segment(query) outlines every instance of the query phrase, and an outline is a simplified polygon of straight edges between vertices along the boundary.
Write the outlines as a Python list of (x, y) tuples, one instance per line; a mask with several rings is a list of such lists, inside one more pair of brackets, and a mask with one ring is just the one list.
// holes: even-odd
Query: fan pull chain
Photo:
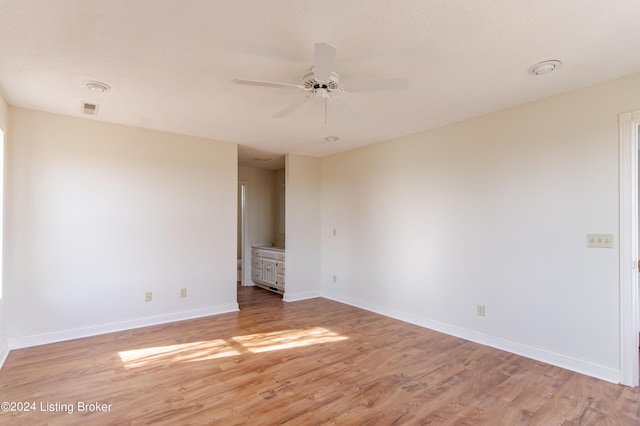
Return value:
[(325, 115), (324, 125), (326, 126), (327, 124), (327, 113), (328, 99), (329, 98), (325, 97)]

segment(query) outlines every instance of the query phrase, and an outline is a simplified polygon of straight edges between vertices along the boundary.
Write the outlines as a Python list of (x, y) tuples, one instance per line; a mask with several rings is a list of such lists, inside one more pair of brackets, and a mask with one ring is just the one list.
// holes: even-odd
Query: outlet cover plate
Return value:
[(613, 244), (614, 238), (613, 234), (587, 234), (587, 247), (594, 248), (613, 248)]

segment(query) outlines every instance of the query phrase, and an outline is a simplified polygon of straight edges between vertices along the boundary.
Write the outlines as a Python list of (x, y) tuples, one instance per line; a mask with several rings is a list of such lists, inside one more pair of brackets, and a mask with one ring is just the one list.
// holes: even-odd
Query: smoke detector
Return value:
[(103, 93), (111, 89), (111, 88), (108, 84), (96, 81), (87, 81), (86, 83), (86, 87), (90, 90), (96, 92)]
[(562, 65), (561, 61), (555, 60), (548, 60), (536, 64), (532, 66), (528, 69), (528, 72), (533, 75), (542, 75), (547, 74), (557, 69)]

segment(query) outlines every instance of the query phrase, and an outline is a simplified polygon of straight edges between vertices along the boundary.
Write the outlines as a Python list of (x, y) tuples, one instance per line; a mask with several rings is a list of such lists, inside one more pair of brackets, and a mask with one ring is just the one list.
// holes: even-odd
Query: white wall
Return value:
[(286, 187), (285, 216), (286, 264), (285, 293), (283, 298), (286, 302), (321, 296), (321, 176), (320, 159), (316, 158), (290, 154), (285, 158), (285, 183)]
[[(618, 249), (587, 249), (586, 233), (612, 233), (618, 242), (618, 113), (640, 109), (640, 74), (448, 126), (322, 159), (322, 280), (324, 296), (613, 381), (619, 381), (619, 344)], [(476, 304), (486, 305), (486, 317), (476, 316)], [(339, 279), (332, 283), (334, 273)]]
[(276, 194), (274, 182), (275, 172), (271, 170), (248, 167), (238, 167), (238, 180), (247, 181), (246, 192), (246, 218), (245, 231), (247, 235), (245, 239), (248, 243), (244, 248), (243, 282), (246, 287), (254, 285), (251, 279), (251, 245), (271, 245), (275, 240), (275, 232), (274, 228), (276, 205)]
[(1, 94), (0, 96), (0, 128), (4, 130), (6, 133), (8, 118), (8, 106), (5, 101)]
[[(233, 144), (66, 117), (10, 107), (8, 136), (9, 192), (7, 201), (9, 226), (8, 243), (8, 327), (10, 347), (19, 347), (161, 322), (236, 310), (236, 222), (237, 146)], [(153, 291), (153, 301), (145, 304), (144, 297), (147, 291)], [(188, 298), (179, 298), (182, 287), (187, 288)]]
[(285, 183), (286, 176), (285, 169), (275, 170), (274, 177), (274, 189), (275, 193), (274, 220), (275, 245), (283, 247), (285, 246), (286, 218), (286, 209), (285, 205), (286, 201), (286, 181)]
[[(2, 297), (0, 300), (0, 367), (2, 366), (8, 354), (9, 350), (7, 336), (6, 318), (5, 295), (6, 292), (3, 287), (2, 292)], [(6, 134), (7, 130), (8, 114), (8, 107), (2, 96), (0, 94), (0, 129)], [(5, 226), (1, 222), (0, 226)], [(6, 264), (6, 263), (3, 258), (3, 263)]]

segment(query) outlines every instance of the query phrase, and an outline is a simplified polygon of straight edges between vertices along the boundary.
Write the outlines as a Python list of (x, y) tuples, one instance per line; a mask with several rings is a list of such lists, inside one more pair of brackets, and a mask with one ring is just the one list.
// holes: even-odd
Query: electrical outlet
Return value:
[(481, 304), (478, 304), (477, 307), (477, 315), (480, 316), (485, 316), (485, 306)]
[(333, 228), (332, 230), (332, 234), (334, 237), (337, 236), (337, 232), (336, 228)]
[(187, 290), (186, 288), (182, 288), (180, 291), (180, 297), (183, 298), (187, 297)]
[(333, 283), (337, 283), (337, 275), (333, 275), (332, 279)]
[(146, 292), (145, 295), (145, 302), (151, 302), (152, 300), (152, 292)]

